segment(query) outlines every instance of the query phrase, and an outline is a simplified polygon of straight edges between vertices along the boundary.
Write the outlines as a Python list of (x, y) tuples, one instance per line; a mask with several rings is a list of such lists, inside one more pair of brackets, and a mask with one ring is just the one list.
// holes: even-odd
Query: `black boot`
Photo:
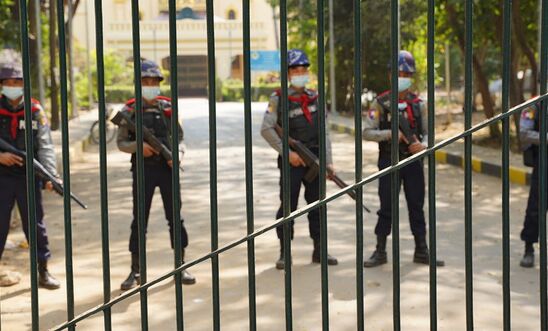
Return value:
[(125, 291), (130, 289), (138, 285), (140, 285), (140, 276), (139, 272), (140, 268), (139, 261), (139, 257), (137, 253), (132, 253), (131, 256), (131, 271), (127, 278), (126, 279), (121, 285), (121, 290)]
[[(320, 241), (315, 240), (313, 244), (314, 246), (313, 252), (312, 255), (312, 263), (321, 263), (321, 258)], [(338, 265), (338, 260), (334, 257), (328, 254), (327, 255), (327, 264), (330, 265)]]
[[(182, 271), (181, 276), (181, 283), (185, 285), (192, 285), (196, 283), (196, 281), (195, 277), (191, 274), (189, 273), (187, 269), (186, 269)], [(185, 249), (182, 249), (182, 263), (184, 264), (185, 253)]]
[[(429, 259), (429, 252), (426, 241), (425, 236), (415, 236), (415, 249), (413, 261), (414, 263), (423, 264), (427, 264), (427, 266), (430, 262)], [(436, 266), (445, 266), (445, 262), (441, 260), (436, 260)]]
[(39, 286), (48, 289), (56, 289), (60, 288), (60, 282), (51, 275), (48, 270), (47, 265), (47, 261), (40, 261), (42, 262), (38, 262), (39, 282)]
[(523, 257), (521, 261), (520, 262), (520, 266), (526, 268), (533, 268), (534, 266), (534, 252), (533, 243), (526, 243), (525, 246), (525, 252)]
[(368, 261), (364, 261), (364, 267), (368, 268), (375, 267), (382, 265), (387, 263), (386, 242), (387, 237), (385, 236), (377, 236), (377, 242), (376, 249), (371, 256)]
[(280, 240), (280, 256), (278, 260), (276, 262), (276, 269), (280, 270), (284, 270), (285, 266), (284, 246), (284, 244), (283, 240)]

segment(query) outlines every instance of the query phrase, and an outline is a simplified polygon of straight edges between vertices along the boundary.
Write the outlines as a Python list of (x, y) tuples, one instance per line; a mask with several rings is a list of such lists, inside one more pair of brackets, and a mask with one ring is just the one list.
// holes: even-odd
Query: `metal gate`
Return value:
[[(428, 149), (402, 161), (398, 159), (398, 148), (392, 148), (392, 166), (367, 177), (362, 176), (361, 97), (355, 96), (355, 183), (327, 197), (325, 180), (320, 181), (320, 200), (291, 213), (289, 201), (289, 165), (286, 156), (283, 163), (283, 193), (284, 217), (258, 230), (254, 225), (251, 140), (250, 0), (243, 0), (247, 235), (222, 247), (218, 245), (215, 46), (213, 0), (206, 0), (208, 34), (209, 161), (210, 161), (211, 252), (185, 264), (181, 263), (181, 237), (175, 236), (175, 256), (173, 270), (156, 279), (147, 279), (144, 219), (143, 142), (141, 111), (136, 112), (141, 286), (111, 299), (106, 141), (105, 141), (105, 94), (104, 93), (102, 0), (95, 0), (100, 139), (101, 224), (102, 224), (103, 303), (76, 316), (74, 310), (71, 211), (68, 142), (67, 77), (66, 76), (64, 1), (57, 0), (60, 56), (64, 183), (65, 184), (64, 217), (65, 217), (67, 321), (53, 330), (75, 330), (77, 323), (95, 314), (104, 314), (104, 328), (111, 331), (111, 307), (138, 294), (141, 304), (141, 329), (148, 330), (147, 291), (152, 286), (174, 276), (178, 330), (184, 330), (183, 290), (180, 279), (182, 271), (200, 263), (212, 263), (213, 330), (220, 330), (219, 255), (239, 245), (247, 245), (248, 287), (249, 287), (249, 330), (256, 330), (255, 239), (282, 224), (286, 236), (289, 230), (289, 222), (313, 209), (319, 209), (321, 215), (321, 286), (323, 330), (329, 330), (328, 272), (327, 272), (327, 204), (355, 189), (357, 330), (363, 330), (368, 322), (364, 315), (363, 211), (362, 211), (363, 186), (382, 176), (392, 176), (392, 228), (393, 228), (393, 330), (401, 330), (398, 170), (417, 159), (428, 158), (429, 242), (432, 254), (430, 255), (430, 330), (437, 330), (437, 275), (436, 275), (436, 176), (435, 151), (463, 138), (465, 142), (465, 274), (466, 274), (466, 330), (474, 330), (473, 264), (472, 264), (472, 133), (497, 122), (503, 122), (502, 166), (502, 236), (504, 330), (511, 330), (510, 268), (509, 239), (509, 118), (515, 113), (540, 102), (540, 210), (546, 210), (547, 134), (548, 0), (542, 0), (541, 95), (509, 109), (509, 95), (512, 0), (504, 0), (503, 113), (472, 127), (472, 32), (473, 0), (465, 0), (465, 131), (436, 144), (434, 141), (434, 0), (428, 0)], [(33, 156), (29, 153), (25, 159), (30, 221), (30, 278), (32, 288), (32, 330), (39, 330), (38, 285), (36, 268), (36, 218), (35, 217)], [(540, 212), (540, 295), (541, 330), (548, 330), (546, 213)], [(321, 106), (325, 104), (324, 0), (317, 0), (318, 85)], [(178, 98), (176, 0), (169, 0), (171, 96), (175, 100)], [(29, 31), (27, 29), (27, 1), (19, 0), (26, 104), (30, 104)], [(362, 90), (360, 1), (354, 0), (354, 84), (356, 93)], [(398, 63), (399, 0), (391, 0), (391, 62), (394, 69)], [(285, 263), (285, 330), (292, 330), (292, 264)], [(133, 63), (140, 63), (139, 0), (132, 0)], [(287, 0), (280, 0), (281, 64), (282, 69), (287, 67)], [(320, 107), (320, 174), (326, 174), (325, 107)], [(176, 167), (173, 168), (174, 219), (179, 219), (179, 174)], [(287, 109), (287, 71), (281, 69), (282, 109)], [(398, 117), (392, 117), (392, 146), (398, 146)], [(397, 72), (392, 70), (392, 105), (397, 103)], [(142, 109), (140, 79), (135, 79), (136, 109)], [(283, 135), (283, 155), (289, 154), (287, 129)], [(173, 146), (178, 149), (178, 131), (173, 120)], [(285, 257), (287, 262), (291, 255), (291, 241), (285, 240)], [(282, 127), (288, 127), (288, 114), (283, 110)], [(26, 145), (33, 150), (32, 137), (27, 134)], [(178, 118), (177, 102), (173, 104), (173, 117)], [(141, 76), (140, 67), (134, 66), (135, 78)], [(26, 122), (26, 132), (32, 132), (31, 121)], [(172, 155), (175, 165), (179, 160), (176, 152)], [(178, 221), (174, 233), (181, 233)], [(31, 117), (30, 107), (24, 116)]]

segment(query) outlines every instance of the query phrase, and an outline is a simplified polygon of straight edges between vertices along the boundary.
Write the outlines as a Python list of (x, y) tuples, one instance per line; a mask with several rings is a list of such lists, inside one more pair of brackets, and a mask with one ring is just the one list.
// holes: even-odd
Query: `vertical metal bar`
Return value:
[[(428, 158), (428, 202), (429, 210), (428, 214), (429, 220), (429, 238), (430, 254), (429, 273), (430, 319), (430, 330), (433, 331), (437, 330), (437, 268), (436, 264), (437, 256), (436, 229), (436, 165), (435, 154), (430, 154)], [(435, 60), (434, 50), (435, 42), (435, 0), (428, 0), (428, 19), (427, 70), (428, 118), (428, 145), (430, 149), (435, 143), (435, 66), (434, 68)]]
[[(547, 250), (546, 223), (547, 193), (546, 194), (547, 185), (547, 115), (546, 117), (548, 102), (541, 102), (540, 121), (540, 137), (539, 178), (539, 215), (539, 230), (540, 236), (539, 240), (540, 248), (540, 296), (541, 330), (548, 330), (548, 297), (547, 274)], [(548, 0), (542, 0), (541, 50), (540, 59), (540, 95), (547, 94), (548, 64)]]
[(328, 4), (329, 20), (329, 74), (331, 110), (333, 113), (337, 112), (336, 91), (336, 84), (335, 61), (335, 45), (334, 22), (334, 5), (333, 0), (329, 0)]
[[(362, 85), (362, 74), (361, 49), (362, 45), (361, 38), (361, 0), (353, 0), (354, 22), (354, 111), (355, 133), (355, 182), (361, 182), (363, 174), (362, 127), (361, 101)], [(364, 291), (363, 248), (364, 244), (363, 235), (363, 187), (359, 186), (356, 190), (356, 287), (357, 319), (357, 331), (364, 331)]]
[[(216, 72), (214, 20), (214, 5), (213, 0), (207, 0), (206, 4), (208, 57), (208, 82), (209, 114), (209, 138), (210, 186), (211, 229), (211, 250), (214, 251), (218, 248), (218, 218), (217, 185), (217, 155), (216, 108)], [(213, 307), (213, 327), (216, 331), (220, 330), (220, 302), (219, 279), (219, 259), (217, 254), (212, 257), (212, 285)]]
[[(319, 107), (318, 111), (319, 117), (319, 150), (320, 148), (319, 159), (320, 166), (319, 173), (319, 199), (322, 200), (326, 198), (326, 130), (325, 119), (326, 115), (325, 108), (325, 25), (324, 8), (325, 10), (324, 0), (317, 0), (317, 47), (318, 69), (318, 101)], [(325, 331), (329, 330), (329, 296), (327, 254), (328, 237), (327, 230), (327, 204), (320, 206), (320, 251), (321, 273), (322, 322), (322, 329)]]
[[(399, 162), (399, 141), (398, 94), (398, 80), (399, 34), (399, 8), (400, 4), (399, 0), (391, 0), (391, 83), (391, 99), (390, 104), (392, 114), (391, 119), (391, 160), (393, 166)], [(391, 196), (392, 230), (393, 243), (392, 247), (393, 263), (393, 328), (398, 331), (401, 329), (400, 292), (399, 227), (399, 194), (400, 184), (399, 171), (391, 173)]]
[[(280, 41), (281, 63), (280, 77), (281, 87), (281, 97), (280, 95), (283, 134), (282, 139), (282, 198), (283, 216), (286, 217), (291, 213), (290, 200), (290, 176), (289, 153), (289, 136), (288, 91), (288, 66), (287, 51), (288, 45), (287, 32), (287, 0), (280, 0)], [(283, 238), (285, 267), (284, 268), (285, 306), (286, 331), (292, 331), (292, 280), (291, 239), (291, 230), (289, 221), (283, 225)]]
[(67, 2), (67, 12), (68, 10), (67, 19), (68, 23), (67, 26), (67, 30), (65, 38), (67, 47), (69, 77), (68, 78), (70, 86), (69, 92), (71, 101), (70, 100), (71, 117), (77, 117), (78, 115), (77, 99), (76, 92), (74, 74), (74, 48), (73, 35), (74, 37), (73, 21), (74, 17), (73, 12), (73, 4), (72, 0)]
[[(71, 212), (70, 185), (70, 167), (69, 150), (68, 113), (67, 62), (66, 53), (67, 47), (66, 43), (64, 1), (62, 0), (57, 0), (57, 13), (58, 29), (59, 51), (60, 84), (61, 92), (61, 119), (62, 141), (63, 175), (64, 193), (63, 191), (64, 210), (65, 246), (66, 280), (67, 312), (67, 320), (74, 319), (74, 289), (73, 276), (72, 253), (72, 235)], [(75, 326), (71, 326), (68, 330), (74, 330)]]
[[(132, 28), (133, 50), (135, 97), (136, 129), (136, 137), (137, 149), (136, 153), (137, 169), (137, 197), (138, 203), (137, 210), (139, 254), (140, 266), (140, 280), (141, 284), (147, 282), (146, 249), (146, 222), (144, 196), (145, 187), (144, 174), (143, 137), (143, 106), (141, 76), (140, 36), (139, 21), (139, 0), (132, 0), (131, 4), (132, 16)], [(140, 292), (141, 320), (141, 326), (142, 330), (148, 330), (148, 303), (147, 290), (143, 288)]]
[[(465, 137), (465, 181), (464, 185), (465, 189), (465, 263), (466, 302), (466, 320), (467, 330), (473, 330), (474, 325), (473, 316), (473, 276), (472, 233), (472, 166), (471, 162), (472, 152), (472, 136), (470, 135)], [(473, 45), (473, 24), (472, 20), (473, 10), (473, 0), (465, 0), (465, 97), (464, 101), (465, 105), (465, 129), (471, 128), (472, 118), (473, 97), (472, 82), (473, 76), (472, 67)]]
[[(502, 120), (503, 135), (502, 138), (502, 228), (503, 282), (503, 326), (505, 331), (511, 330), (511, 305), (510, 282), (510, 198), (509, 171), (510, 123), (508, 117)], [(511, 22), (512, 0), (505, 0), (503, 3), (503, 64), (502, 87), (502, 112), (507, 112), (509, 109), (509, 96), (510, 78), (511, 72), (510, 68), (511, 62)]]
[[(105, 92), (104, 88), (105, 84), (103, 37), (102, 0), (95, 0), (96, 47), (97, 69), (98, 114), (100, 138), (99, 142), (100, 180), (101, 214), (101, 232), (102, 254), (103, 292), (103, 303), (109, 302), (111, 298), (110, 271), (109, 230), (108, 207), (107, 147), (106, 140), (106, 107)], [(111, 315), (111, 307), (104, 309), (104, 330), (112, 330)]]
[[(178, 72), (177, 49), (176, 3), (176, 0), (169, 0), (169, 41), (170, 75), (171, 105), (172, 110), (171, 123), (172, 143), (171, 141), (172, 151), (172, 196), (174, 229), (174, 267), (177, 268), (183, 263), (182, 258), (182, 250), (181, 235), (182, 231), (181, 216), (181, 197), (180, 193), (179, 158), (179, 120), (178, 97)], [(184, 329), (183, 302), (182, 277), (181, 273), (176, 273), (174, 277), (175, 283), (176, 313), (177, 330), (181, 331)]]
[[(31, 305), (32, 331), (39, 331), (39, 307), (38, 292), (37, 269), (37, 238), (36, 221), (35, 174), (33, 166), (33, 153), (34, 149), (32, 121), (25, 120), (25, 144), (27, 153), (25, 158), (26, 168), (26, 184), (27, 188), (29, 243), (31, 295)], [(27, 4), (27, 0), (19, 0), (19, 6), (21, 37), (22, 60), (23, 64), (25, 118), (32, 119), (30, 70), (30, 61), (29, 40), (28, 27)]]
[[(243, 46), (244, 68), (244, 116), (245, 138), (245, 156), (246, 178), (246, 201), (247, 223), (247, 234), (253, 233), (254, 229), (253, 183), (252, 131), (251, 87), (251, 77), (250, 56), (251, 46), (250, 23), (250, 0), (243, 0)], [(254, 239), (250, 239), (247, 244), (248, 272), (248, 291), (249, 313), (249, 330), (257, 330), (256, 315), (256, 289), (255, 266), (255, 243)]]
[(39, 100), (41, 103), (45, 103), (45, 90), (43, 72), (43, 68), (41, 59), (42, 53), (42, 48), (43, 50), (42, 43), (41, 16), (41, 0), (33, 0), (35, 3), (33, 7), (34, 11), (34, 18), (36, 27), (36, 36), (37, 52), (38, 56), (37, 58), (39, 61), (35, 64), (37, 69), (37, 75), (36, 79), (38, 80)]

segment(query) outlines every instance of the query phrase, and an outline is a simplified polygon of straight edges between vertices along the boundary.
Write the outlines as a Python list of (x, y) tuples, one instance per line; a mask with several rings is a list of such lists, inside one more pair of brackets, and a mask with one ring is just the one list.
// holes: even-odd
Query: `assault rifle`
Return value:
[(417, 142), (419, 142), (418, 139), (411, 129), (410, 124), (407, 118), (400, 112), (399, 113), (399, 127), (408, 142), (407, 147), (411, 144)]
[[(162, 157), (167, 161), (173, 161), (172, 154), (171, 150), (156, 137), (150, 130), (143, 126), (142, 131), (143, 135), (143, 139), (155, 150), (159, 152)], [(127, 114), (123, 112), (118, 112), (110, 121), (120, 127), (123, 127), (134, 133), (136, 132), (136, 126), (134, 122), (131, 117)]]
[[(56, 177), (51, 174), (39, 161), (33, 158), (33, 166), (36, 173), (42, 180), (48, 181), (52, 183), (53, 189), (56, 193), (62, 196), (64, 195), (63, 186)], [(0, 139), (0, 150), (14, 154), (24, 159), (26, 158), (26, 153), (16, 148), (1, 138)], [(87, 209), (87, 205), (74, 194), (70, 191), (70, 197), (80, 206), (84, 209)]]
[[(308, 148), (301, 142), (290, 137), (289, 142), (290, 147), (299, 155), (309, 169), (303, 178), (308, 182), (312, 182), (319, 174), (320, 166), (318, 157)], [(339, 177), (334, 173), (332, 169), (326, 168), (327, 172), (329, 176), (329, 179), (333, 181), (339, 188), (346, 188), (348, 185)], [(278, 135), (282, 138), (283, 132), (282, 128), (276, 123), (275, 129)], [(356, 194), (354, 190), (346, 192), (352, 199), (356, 200)], [(371, 212), (364, 204), (363, 209), (369, 213)]]

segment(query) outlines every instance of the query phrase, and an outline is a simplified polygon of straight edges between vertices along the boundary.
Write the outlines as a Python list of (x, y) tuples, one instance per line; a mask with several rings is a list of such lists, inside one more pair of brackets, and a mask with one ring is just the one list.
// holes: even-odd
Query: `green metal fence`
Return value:
[[(180, 280), (182, 271), (200, 263), (212, 263), (213, 330), (221, 330), (219, 278), (219, 255), (239, 245), (247, 244), (249, 303), (249, 330), (256, 330), (255, 239), (280, 225), (284, 225), (284, 235), (289, 236), (289, 221), (314, 209), (321, 209), (321, 274), (322, 330), (329, 330), (329, 307), (327, 261), (327, 205), (352, 190), (356, 190), (356, 264), (357, 330), (364, 330), (368, 322), (364, 314), (363, 226), (362, 195), (364, 186), (381, 177), (390, 175), (392, 180), (393, 278), (393, 329), (401, 330), (400, 291), (398, 170), (416, 160), (428, 157), (429, 244), (431, 249), (429, 282), (430, 330), (437, 330), (436, 219), (436, 177), (435, 151), (461, 139), (465, 140), (465, 256), (466, 330), (474, 330), (472, 218), (472, 134), (494, 123), (503, 122), (502, 170), (502, 217), (503, 297), (504, 331), (511, 328), (509, 225), (509, 119), (515, 113), (536, 104), (541, 104), (539, 180), (541, 212), (546, 210), (547, 105), (548, 43), (548, 0), (542, 0), (541, 87), (539, 96), (513, 108), (509, 108), (509, 97), (512, 0), (503, 0), (503, 112), (472, 127), (472, 64), (473, 0), (465, 0), (465, 131), (436, 144), (434, 140), (435, 127), (434, 118), (434, 82), (435, 0), (428, 0), (428, 25), (427, 66), (429, 131), (427, 149), (404, 160), (398, 160), (398, 148), (392, 148), (392, 166), (364, 178), (362, 173), (361, 100), (359, 93), (362, 89), (361, 47), (362, 43), (360, 1), (354, 0), (354, 106), (356, 135), (355, 140), (355, 183), (331, 195), (326, 195), (325, 123), (324, 28), (325, 5), (323, 0), (317, 0), (318, 81), (320, 100), (320, 179), (320, 199), (294, 212), (290, 211), (289, 196), (288, 130), (284, 130), (282, 174), (284, 217), (264, 227), (256, 230), (254, 223), (251, 123), (250, 34), (250, 0), (243, 0), (245, 112), (245, 167), (247, 222), (247, 235), (223, 246), (218, 243), (216, 116), (215, 91), (215, 41), (213, 19), (213, 0), (207, 0), (208, 71), (209, 85), (209, 140), (211, 223), (211, 252), (192, 261), (182, 264), (181, 252), (180, 223), (175, 221), (175, 249), (173, 270), (155, 279), (147, 279), (145, 236), (142, 111), (136, 111), (139, 247), (142, 285), (111, 299), (109, 243), (109, 225), (105, 128), (104, 66), (102, 0), (95, 0), (95, 6), (100, 138), (100, 160), (103, 303), (75, 317), (72, 251), (70, 189), (66, 51), (64, 23), (64, 1), (57, 0), (59, 32), (63, 160), (65, 192), (64, 205), (66, 265), (67, 321), (53, 328), (74, 330), (78, 322), (98, 313), (104, 314), (104, 330), (111, 330), (111, 307), (138, 294), (141, 305), (141, 329), (148, 330), (147, 289), (169, 278), (175, 277), (177, 329), (184, 330), (183, 292)], [(26, 159), (27, 188), (29, 205), (32, 330), (40, 330), (39, 318), (36, 245), (36, 226), (32, 154), (28, 153)], [(546, 214), (539, 213), (540, 236), (540, 330), (548, 330)], [(177, 100), (177, 61), (176, 0), (169, 0), (170, 70), (171, 99)], [(19, 0), (24, 74), (24, 101), (30, 105), (30, 84), (27, 1)], [(390, 9), (391, 19), (391, 68), (397, 67), (399, 47), (399, 0), (392, 0)], [(292, 330), (292, 265), (285, 263), (285, 330)], [(280, 0), (281, 68), (287, 68), (287, 0)], [(132, 0), (133, 46), (133, 63), (140, 63), (139, 0)], [(180, 219), (180, 193), (178, 168), (173, 166), (173, 219)], [(287, 71), (281, 69), (282, 110), (287, 110)], [(398, 146), (398, 116), (392, 117), (392, 146)], [(135, 80), (136, 110), (142, 110), (140, 78)], [(397, 70), (392, 70), (392, 105), (397, 103)], [(179, 144), (177, 122), (173, 121), (172, 147), (177, 151)], [(285, 240), (285, 261), (291, 261), (291, 241)], [(282, 127), (287, 129), (289, 120), (287, 111), (282, 111)], [(34, 149), (31, 134), (26, 137), (27, 148)], [(178, 119), (178, 105), (173, 102), (173, 116)], [(134, 76), (140, 77), (140, 66), (134, 65)], [(31, 121), (26, 121), (26, 132), (32, 132)], [(178, 164), (178, 153), (173, 153), (173, 163)], [(29, 107), (25, 112), (27, 119), (32, 115)]]

